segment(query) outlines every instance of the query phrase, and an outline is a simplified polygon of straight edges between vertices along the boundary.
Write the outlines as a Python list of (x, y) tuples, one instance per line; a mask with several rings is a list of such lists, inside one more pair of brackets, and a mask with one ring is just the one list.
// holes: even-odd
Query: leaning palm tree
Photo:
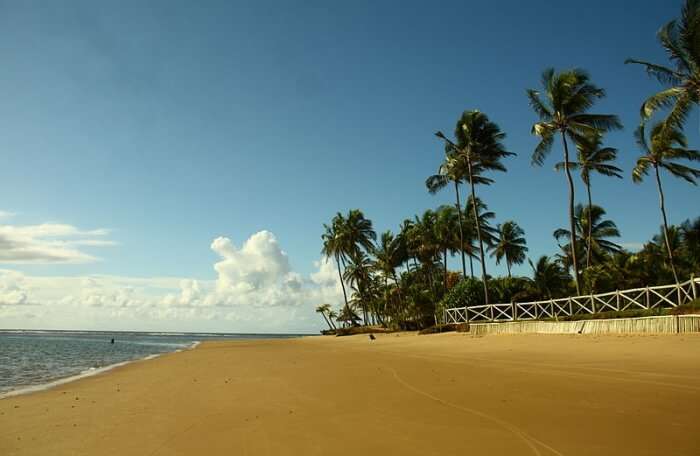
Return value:
[(495, 243), (491, 256), (496, 258), (496, 264), (500, 264), (501, 260), (505, 259), (508, 277), (511, 278), (511, 266), (514, 264), (521, 264), (525, 261), (527, 250), (524, 230), (514, 221), (507, 221), (497, 226), (498, 239)]
[(678, 278), (674, 263), (673, 252), (670, 245), (668, 232), (669, 230), (665, 208), (665, 202), (661, 179), (660, 169), (665, 169), (673, 176), (683, 179), (696, 186), (696, 179), (700, 177), (700, 170), (677, 162), (679, 160), (700, 161), (700, 151), (687, 149), (687, 140), (679, 128), (664, 122), (654, 124), (647, 141), (644, 125), (640, 126), (635, 133), (636, 140), (643, 153), (638, 159), (632, 173), (634, 183), (640, 183), (647, 174), (653, 169), (656, 180), (662, 218), (664, 235), (669, 264), (675, 280), (678, 284)]
[[(476, 200), (475, 185), (480, 184), (488, 185), (494, 181), (483, 174), (490, 171), (498, 171), (505, 172), (506, 168), (502, 163), (502, 159), (515, 154), (506, 150), (503, 141), (506, 135), (497, 124), (489, 120), (488, 116), (477, 110), (464, 112), (458, 121), (455, 130), (456, 143), (452, 142), (440, 131), (435, 135), (444, 140), (457, 161), (465, 164), (467, 173), (465, 179), (470, 184), (471, 200)], [(484, 289), (485, 303), (489, 304), (489, 299), (486, 270), (484, 241), (480, 227), (479, 216), (476, 205), (473, 205), (473, 219), (479, 245), (479, 253), (482, 272), (482, 281)]]
[(666, 121), (670, 126), (681, 128), (693, 106), (700, 103), (700, 44), (700, 0), (687, 0), (682, 10), (680, 21), (674, 20), (669, 22), (658, 31), (657, 38), (668, 55), (671, 62), (671, 67), (634, 59), (629, 59), (624, 62), (643, 65), (649, 75), (655, 78), (668, 87), (645, 100), (641, 107), (641, 118), (644, 123), (657, 111), (662, 108), (670, 108)]
[(330, 318), (331, 310), (331, 306), (328, 304), (322, 304), (316, 307), (316, 312), (321, 314), (323, 317), (330, 330), (336, 329), (331, 317)]
[(426, 181), (426, 186), (431, 194), (434, 194), (446, 186), (451, 182), (454, 184), (459, 231), (459, 236), (461, 259), (463, 277), (466, 277), (465, 246), (465, 237), (460, 198), (459, 186), (464, 180), (467, 171), (464, 165), (464, 161), (459, 159), (448, 144), (445, 148), (445, 161), (439, 166), (437, 174), (430, 176)]
[[(532, 164), (541, 166), (549, 153), (557, 135), (560, 135), (563, 145), (564, 160), (563, 165), (567, 178), (569, 191), (569, 218), (570, 232), (575, 233), (574, 205), (575, 201), (574, 185), (571, 173), (568, 140), (576, 144), (582, 143), (587, 137), (623, 127), (616, 115), (587, 113), (596, 100), (605, 97), (605, 91), (592, 84), (587, 73), (579, 69), (575, 69), (557, 73), (551, 68), (544, 71), (542, 77), (543, 93), (532, 89), (526, 90), (531, 106), (541, 120), (532, 126), (532, 133), (541, 139), (532, 156)], [(580, 294), (578, 263), (576, 252), (577, 242), (570, 242), (573, 262), (576, 291)]]
[[(593, 207), (591, 191), (591, 177), (592, 173), (596, 172), (604, 176), (615, 177), (622, 179), (622, 170), (609, 163), (616, 160), (618, 149), (610, 147), (602, 147), (602, 136), (597, 132), (589, 137), (584, 138), (576, 145), (578, 152), (578, 160), (575, 162), (570, 162), (571, 169), (579, 169), (582, 180), (586, 186), (588, 203), (588, 231), (585, 235), (587, 239), (586, 250), (586, 268), (590, 267), (591, 263), (591, 255), (592, 249), (591, 242), (593, 238), (591, 231), (593, 224), (591, 217), (593, 213), (592, 207)], [(555, 168), (558, 170), (563, 169), (564, 163), (560, 161)]]

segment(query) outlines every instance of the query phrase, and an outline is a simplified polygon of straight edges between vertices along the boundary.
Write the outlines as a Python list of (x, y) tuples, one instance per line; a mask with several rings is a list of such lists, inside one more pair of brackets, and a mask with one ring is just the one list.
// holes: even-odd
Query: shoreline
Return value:
[(20, 396), (48, 390), (77, 381), (106, 373), (114, 369), (135, 363), (151, 360), (166, 355), (195, 349), (202, 341), (194, 341), (190, 346), (178, 349), (168, 352), (150, 354), (142, 357), (110, 364), (103, 366), (90, 368), (79, 373), (63, 377), (56, 378), (44, 383), (40, 383), (35, 385), (21, 385), (0, 393), (0, 401), (8, 398)]

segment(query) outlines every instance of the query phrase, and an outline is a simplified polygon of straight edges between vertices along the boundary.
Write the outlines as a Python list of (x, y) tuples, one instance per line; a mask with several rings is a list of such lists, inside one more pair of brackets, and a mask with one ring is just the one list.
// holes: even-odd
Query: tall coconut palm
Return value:
[[(541, 139), (532, 156), (532, 164), (541, 166), (549, 153), (557, 135), (560, 135), (563, 145), (564, 168), (568, 182), (569, 196), (569, 218), (570, 232), (575, 233), (575, 220), (574, 215), (575, 193), (573, 180), (571, 175), (568, 139), (575, 144), (582, 143), (587, 137), (623, 127), (616, 115), (587, 113), (596, 101), (605, 96), (604, 90), (592, 84), (586, 71), (575, 69), (557, 73), (551, 68), (544, 71), (542, 77), (543, 93), (532, 89), (526, 90), (531, 107), (541, 120), (532, 126), (532, 133)], [(577, 245), (575, 241), (570, 243), (576, 289), (580, 295), (579, 270), (576, 251)]]
[(665, 208), (665, 200), (661, 180), (660, 170), (664, 169), (672, 176), (683, 179), (692, 184), (697, 186), (696, 179), (700, 177), (700, 170), (677, 162), (681, 160), (700, 161), (700, 151), (687, 149), (687, 141), (680, 129), (664, 122), (654, 124), (647, 141), (644, 125), (640, 126), (635, 133), (636, 140), (643, 153), (638, 159), (632, 173), (632, 178), (635, 183), (640, 183), (649, 172), (653, 170), (656, 181), (660, 204), (666, 248), (669, 262), (674, 278), (678, 284), (678, 277), (674, 263), (673, 252), (669, 240), (668, 230), (669, 230)]
[[(620, 233), (615, 223), (611, 220), (604, 219), (606, 212), (602, 207), (596, 205), (588, 206), (578, 204), (575, 209), (576, 227), (577, 240), (580, 239), (587, 256), (592, 258), (592, 262), (599, 263), (610, 255), (618, 254), (622, 252), (622, 247), (608, 239), (611, 238), (620, 237)], [(571, 242), (570, 231), (562, 228), (554, 231), (554, 237), (558, 240), (565, 240)], [(570, 264), (572, 260), (570, 256), (564, 255), (565, 260), (565, 264)], [(570, 252), (570, 247), (567, 245), (561, 247), (564, 252)], [(590, 253), (587, 249), (591, 249)]]
[(526, 258), (527, 249), (524, 230), (514, 221), (507, 221), (497, 226), (498, 238), (490, 255), (496, 259), (496, 264), (500, 264), (501, 260), (505, 259), (508, 277), (511, 278), (511, 266), (514, 264), (522, 264)]
[(681, 128), (693, 106), (700, 102), (700, 0), (687, 0), (682, 10), (680, 21), (674, 20), (669, 22), (658, 31), (657, 38), (669, 57), (672, 66), (667, 66), (629, 58), (625, 63), (638, 64), (644, 66), (648, 74), (661, 82), (667, 88), (653, 95), (643, 102), (641, 109), (641, 118), (644, 123), (657, 111), (662, 108), (670, 108), (666, 121), (672, 127)]
[(374, 242), (376, 239), (376, 232), (373, 230), (372, 221), (366, 218), (360, 209), (353, 209), (348, 212), (347, 218), (343, 218), (344, 222), (340, 227), (342, 234), (343, 243), (342, 245), (343, 253), (348, 257), (352, 255), (359, 255), (360, 251), (371, 252), (374, 247)]
[(464, 162), (453, 151), (451, 146), (447, 145), (445, 148), (445, 161), (439, 166), (437, 174), (430, 176), (426, 181), (426, 186), (431, 194), (434, 194), (446, 186), (451, 182), (454, 184), (458, 222), (461, 260), (463, 277), (466, 277), (465, 246), (465, 237), (460, 198), (459, 186), (464, 180), (466, 173)]
[[(466, 166), (467, 173), (465, 179), (470, 185), (471, 196), (472, 200), (476, 200), (476, 192), (475, 188), (477, 184), (488, 185), (494, 181), (483, 174), (490, 171), (507, 171), (501, 160), (514, 154), (506, 150), (503, 141), (506, 135), (497, 124), (489, 120), (488, 116), (477, 110), (464, 112), (458, 121), (455, 130), (456, 143), (451, 142), (441, 131), (435, 135), (444, 140), (451, 149), (457, 161), (462, 161)], [(473, 205), (473, 218), (479, 245), (479, 253), (482, 272), (482, 279), (486, 304), (489, 303), (484, 241), (480, 227), (479, 217), (476, 205)]]
[[(592, 248), (591, 244), (593, 237), (590, 231), (593, 226), (593, 222), (590, 218), (593, 213), (592, 207), (593, 207), (591, 191), (591, 176), (594, 172), (609, 177), (616, 177), (622, 179), (622, 170), (609, 163), (616, 160), (618, 150), (615, 148), (602, 146), (602, 135), (596, 133), (588, 137), (582, 138), (581, 142), (576, 144), (578, 152), (578, 161), (570, 163), (571, 169), (578, 169), (587, 191), (588, 205), (589, 209), (587, 213), (589, 217), (588, 226), (589, 231), (585, 233), (587, 238), (586, 251), (586, 268), (590, 267), (591, 263), (591, 256)], [(556, 165), (557, 170), (563, 169), (564, 163), (561, 162)]]
[(331, 313), (331, 306), (328, 304), (322, 304), (316, 307), (316, 312), (321, 314), (323, 317), (330, 330), (336, 329), (334, 324), (330, 315)]
[(343, 293), (345, 308), (350, 313), (348, 298), (343, 277), (343, 271), (341, 267), (341, 258), (344, 254), (344, 247), (345, 241), (343, 238), (343, 233), (342, 228), (345, 224), (345, 220), (341, 213), (337, 213), (330, 225), (323, 224), (325, 232), (322, 236), (323, 245), (322, 250), (322, 254), (327, 258), (335, 258), (339, 279)]

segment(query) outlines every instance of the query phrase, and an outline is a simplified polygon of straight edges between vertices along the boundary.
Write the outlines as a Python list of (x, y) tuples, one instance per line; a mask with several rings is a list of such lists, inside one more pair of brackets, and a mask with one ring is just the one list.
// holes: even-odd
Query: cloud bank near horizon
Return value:
[[(319, 328), (320, 321), (313, 309), (320, 303), (341, 304), (342, 294), (334, 263), (321, 259), (315, 262), (316, 270), (306, 277), (292, 270), (287, 253), (282, 249), (273, 233), (264, 230), (251, 235), (239, 248), (228, 237), (216, 237), (209, 247), (219, 258), (212, 266), (216, 274), (214, 279), (176, 278), (139, 278), (124, 276), (89, 276), (63, 277), (33, 276), (9, 269), (0, 269), (0, 327), (11, 328), (160, 330), (253, 331), (313, 331)], [(83, 240), (89, 236), (101, 236), (96, 232), (75, 232), (65, 226), (64, 232)], [(32, 239), (45, 239), (45, 231)], [(4, 245), (0, 241), (0, 251), (4, 251)]]

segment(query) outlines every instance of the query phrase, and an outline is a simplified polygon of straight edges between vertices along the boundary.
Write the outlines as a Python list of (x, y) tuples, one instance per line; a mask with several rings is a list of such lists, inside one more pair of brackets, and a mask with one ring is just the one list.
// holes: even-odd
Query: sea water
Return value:
[(0, 398), (14, 393), (40, 389), (63, 380), (93, 374), (130, 361), (152, 357), (164, 353), (191, 348), (201, 341), (229, 339), (274, 338), (295, 337), (290, 334), (234, 334), (113, 332), (77, 331), (38, 331), (0, 330)]

